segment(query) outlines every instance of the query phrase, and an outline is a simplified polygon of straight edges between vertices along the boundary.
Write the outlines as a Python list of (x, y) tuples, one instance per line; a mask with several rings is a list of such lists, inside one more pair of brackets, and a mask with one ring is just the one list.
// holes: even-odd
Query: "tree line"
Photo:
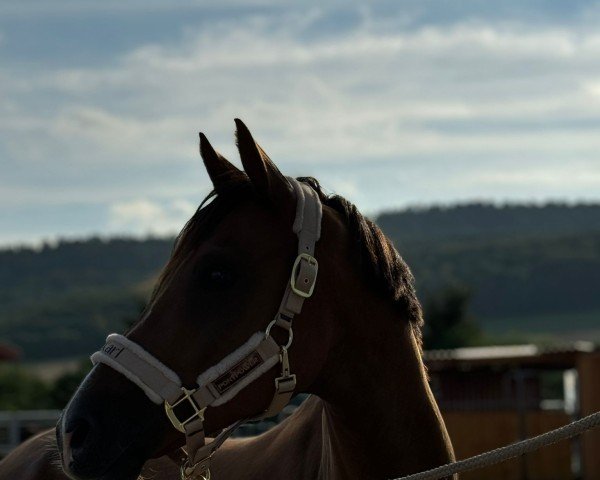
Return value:
[[(561, 335), (566, 332), (597, 332), (600, 315), (600, 298), (597, 288), (600, 283), (600, 205), (495, 206), (482, 204), (413, 210), (381, 214), (376, 221), (391, 238), (412, 269), (417, 281), (418, 295), (428, 311), (426, 321), (433, 326), (436, 306), (450, 288), (455, 296), (468, 291), (468, 312), (486, 338), (512, 333), (524, 335), (539, 332)], [(78, 241), (63, 241), (37, 249), (24, 248), (0, 250), (0, 340), (22, 348), (24, 360), (75, 357), (88, 354), (102, 343), (108, 331), (122, 330), (123, 317), (134, 318), (147, 297), (160, 270), (167, 260), (172, 247), (173, 239), (150, 238), (141, 240), (123, 238), (109, 239), (92, 238)]]

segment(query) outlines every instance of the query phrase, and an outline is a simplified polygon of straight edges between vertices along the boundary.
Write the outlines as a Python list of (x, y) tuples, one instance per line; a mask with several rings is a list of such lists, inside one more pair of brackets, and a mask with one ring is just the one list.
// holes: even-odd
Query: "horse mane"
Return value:
[(420, 350), (422, 346), (422, 327), (424, 323), (422, 308), (415, 291), (414, 284), (414, 278), (408, 266), (390, 240), (375, 223), (360, 213), (356, 206), (340, 195), (328, 195), (324, 193), (318, 181), (311, 177), (299, 177), (298, 180), (309, 185), (318, 193), (322, 203), (333, 209), (341, 215), (356, 246), (358, 262), (366, 277), (370, 279), (372, 284), (382, 293), (385, 298), (391, 300), (399, 311), (403, 318), (407, 319), (417, 340)]
[[(414, 287), (414, 278), (409, 268), (392, 243), (375, 223), (361, 214), (355, 205), (339, 195), (327, 195), (314, 177), (297, 177), (298, 180), (311, 186), (318, 194), (322, 203), (340, 214), (354, 240), (359, 265), (371, 284), (396, 306), (403, 318), (407, 319), (421, 349), (422, 341), (423, 312)], [(253, 194), (253, 188), (247, 176), (242, 173), (233, 177), (224, 185), (219, 187), (219, 192), (211, 191), (205, 198), (175, 240), (171, 257), (161, 274), (148, 304), (149, 310), (168, 285), (178, 269), (193, 252), (201, 240), (214, 229), (219, 221), (240, 202)]]

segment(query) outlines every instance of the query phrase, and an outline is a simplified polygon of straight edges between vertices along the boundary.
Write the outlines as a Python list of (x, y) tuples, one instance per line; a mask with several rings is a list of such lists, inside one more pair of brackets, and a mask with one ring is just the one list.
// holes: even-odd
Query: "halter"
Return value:
[[(289, 403), (296, 386), (296, 377), (290, 370), (288, 352), (293, 340), (292, 322), (295, 315), (300, 313), (305, 300), (313, 295), (318, 269), (318, 263), (314, 256), (315, 245), (321, 234), (322, 207), (318, 194), (309, 186), (288, 177), (296, 198), (296, 212), (293, 228), (298, 237), (298, 254), (293, 265), (291, 275), (277, 313), (264, 332), (256, 332), (241, 346), (197, 377), (197, 388), (186, 390), (177, 374), (138, 344), (119, 334), (110, 334), (103, 348), (91, 356), (93, 364), (102, 363), (112, 368), (140, 387), (152, 402), (164, 405), (166, 414), (174, 427), (186, 436), (186, 455), (181, 466), (181, 480), (210, 480), (210, 462), (213, 454), (238, 426), (249, 420), (256, 420), (276, 415)], [(275, 391), (272, 401), (265, 411), (256, 417), (239, 420), (225, 429), (210, 443), (206, 445), (203, 423), (206, 409), (224, 404), (236, 396), (239, 392), (277, 364), (281, 364), (281, 375), (275, 379)], [(271, 335), (271, 329), (276, 326), (288, 332), (287, 342), (280, 346)]]

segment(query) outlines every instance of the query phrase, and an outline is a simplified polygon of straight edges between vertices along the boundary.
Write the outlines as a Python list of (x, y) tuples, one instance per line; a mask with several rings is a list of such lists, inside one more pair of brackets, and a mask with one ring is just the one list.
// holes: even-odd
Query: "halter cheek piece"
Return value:
[[(210, 461), (213, 454), (238, 426), (250, 419), (242, 419), (223, 430), (211, 443), (206, 445), (203, 424), (205, 410), (210, 406), (219, 406), (234, 398), (240, 391), (277, 364), (281, 363), (281, 375), (275, 379), (275, 391), (273, 399), (265, 411), (251, 420), (255, 420), (276, 415), (287, 405), (293, 394), (296, 384), (296, 377), (290, 370), (288, 352), (293, 340), (292, 319), (301, 312), (304, 301), (312, 295), (315, 286), (319, 263), (314, 257), (315, 244), (320, 239), (322, 206), (318, 195), (311, 187), (292, 178), (288, 178), (296, 197), (296, 215), (292, 230), (298, 235), (298, 255), (293, 266), (291, 276), (277, 313), (264, 332), (256, 332), (240, 347), (198, 376), (197, 388), (189, 390), (183, 387), (179, 376), (138, 344), (119, 334), (110, 334), (104, 347), (90, 357), (94, 364), (102, 363), (109, 366), (123, 375), (142, 389), (151, 401), (157, 404), (164, 403), (166, 414), (174, 427), (186, 436), (186, 457), (181, 467), (181, 478), (185, 480), (208, 480), (210, 476)], [(270, 334), (271, 329), (276, 326), (288, 331), (288, 339), (286, 345), (278, 345)]]

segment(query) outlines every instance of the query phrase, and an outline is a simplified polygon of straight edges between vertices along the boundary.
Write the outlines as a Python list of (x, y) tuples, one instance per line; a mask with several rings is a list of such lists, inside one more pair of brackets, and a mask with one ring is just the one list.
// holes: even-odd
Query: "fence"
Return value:
[(7, 455), (10, 451), (23, 441), (29, 437), (49, 428), (53, 427), (56, 423), (60, 414), (60, 410), (35, 410), (33, 411), (4, 411), (0, 412), (0, 457)]
[[(566, 413), (559, 411), (531, 411), (524, 415), (525, 425), (520, 425), (521, 420), (515, 411), (461, 411), (457, 412), (445, 412), (443, 415), (455, 448), (456, 458), (462, 459), (512, 443), (523, 435), (531, 437), (541, 434), (569, 423), (571, 419)], [(460, 474), (461, 480), (495, 479), (510, 480), (573, 480), (575, 477), (572, 466), (572, 443), (565, 441), (541, 449), (535, 452), (498, 464), (470, 472)]]
[[(567, 348), (542, 349), (532, 346), (510, 346), (428, 352), (428, 364), (434, 390), (458, 458), (464, 458), (543, 433), (600, 410), (600, 352), (594, 351), (592, 345), (579, 343)], [(464, 480), (484, 478), (488, 480), (600, 480), (600, 429), (595, 429), (569, 441), (565, 441), (505, 463), (461, 475)], [(557, 399), (557, 389), (564, 391)]]

